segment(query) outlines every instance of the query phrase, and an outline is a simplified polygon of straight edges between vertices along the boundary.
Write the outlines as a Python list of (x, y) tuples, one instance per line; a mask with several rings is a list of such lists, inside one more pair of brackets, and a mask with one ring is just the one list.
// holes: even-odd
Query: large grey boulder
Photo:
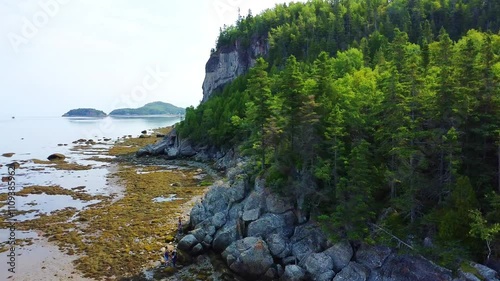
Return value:
[(196, 204), (191, 210), (190, 215), (190, 221), (191, 227), (194, 227), (202, 222), (208, 218), (209, 218), (209, 215), (203, 204), (199, 203), (200, 204)]
[(232, 182), (228, 191), (229, 192), (228, 197), (230, 203), (237, 203), (242, 201), (245, 197), (248, 187), (248, 186), (247, 182), (245, 178), (241, 177)]
[(227, 221), (227, 218), (226, 213), (222, 212), (217, 212), (211, 219), (212, 225), (217, 229), (221, 228)]
[[(303, 264), (306, 271), (308, 275), (314, 280), (324, 279), (325, 277), (319, 278), (322, 274), (332, 271), (333, 274), (330, 279), (336, 274), (332, 270), (333, 268), (333, 262), (332, 258), (324, 253), (313, 253), (306, 258)], [(328, 276), (332, 275), (329, 272), (327, 275)]]
[(332, 281), (366, 281), (368, 277), (370, 274), (370, 269), (367, 267), (363, 265), (359, 264), (355, 262), (350, 262), (347, 266), (342, 269), (335, 277)]
[(230, 269), (241, 275), (255, 279), (265, 274), (273, 264), (273, 259), (269, 251), (267, 244), (261, 239), (254, 237), (247, 237), (231, 244), (222, 254), (222, 255)]
[(335, 272), (333, 270), (329, 270), (313, 278), (314, 281), (331, 281), (335, 276)]
[(270, 250), (271, 253), (274, 257), (281, 258), (281, 259), (287, 257), (290, 253), (291, 252), (288, 240), (287, 238), (279, 234), (272, 234), (267, 237), (266, 241)]
[(190, 141), (188, 140), (181, 140), (179, 144), (178, 153), (181, 156), (185, 157), (189, 157), (193, 156), (197, 153), (192, 146)]
[(265, 200), (266, 202), (266, 206), (267, 212), (271, 213), (280, 214), (284, 213), (293, 209), (294, 207), (293, 201), (289, 198), (283, 197), (278, 194), (272, 193), (267, 195)]
[(295, 215), (291, 211), (284, 214), (276, 215), (278, 214), (266, 214), (257, 220), (250, 223), (247, 230), (247, 236), (250, 236), (266, 238), (271, 234), (276, 233), (286, 237), (290, 237), (293, 232), (293, 227), (295, 220)]
[(211, 189), (207, 193), (203, 202), (206, 210), (212, 215), (213, 215), (219, 212), (226, 212), (228, 207), (227, 191), (229, 187), (225, 184), (219, 182), (213, 185)]
[(136, 156), (139, 157), (150, 155), (156, 156), (157, 155), (163, 154), (165, 150), (168, 146), (168, 142), (164, 140), (162, 140), (158, 142), (157, 143), (148, 145), (140, 149), (136, 152)]
[(356, 251), (355, 258), (357, 262), (366, 266), (370, 269), (374, 269), (382, 267), (387, 258), (392, 252), (390, 248), (386, 246), (374, 246), (362, 244), (360, 248)]
[(259, 208), (255, 208), (255, 209), (244, 211), (242, 215), (242, 220), (246, 222), (258, 220), (261, 214), (261, 209)]
[(212, 247), (216, 252), (221, 252), (223, 251), (230, 245), (238, 239), (238, 233), (236, 224), (233, 220), (232, 223), (229, 223), (225, 225), (220, 229), (219, 229), (215, 235), (213, 240)]
[(284, 272), (280, 279), (282, 281), (300, 281), (305, 280), (305, 270), (299, 266), (297, 265), (287, 265), (285, 268)]
[(182, 250), (189, 253), (195, 245), (197, 245), (199, 242), (193, 234), (189, 234), (185, 236), (179, 241), (177, 248), (178, 247), (181, 251)]
[(292, 246), (292, 255), (296, 257), (300, 261), (305, 257), (312, 253), (322, 252), (326, 248), (327, 242), (327, 238), (318, 226), (312, 223), (308, 223), (296, 227), (293, 236), (289, 239)]
[(444, 281), (452, 281), (452, 273), (450, 270), (440, 267), (420, 256), (415, 256), (403, 255), (399, 256), (392, 253), (381, 268), (373, 271), (368, 280), (399, 281), (433, 281), (437, 280)]
[(338, 272), (348, 265), (353, 256), (353, 250), (349, 242), (345, 240), (335, 244), (323, 252), (332, 259), (333, 263), (333, 271)]
[(244, 201), (244, 206), (243, 210), (245, 211), (257, 209), (262, 210), (264, 210), (265, 204), (265, 198), (264, 193), (260, 192), (252, 191), (247, 197)]

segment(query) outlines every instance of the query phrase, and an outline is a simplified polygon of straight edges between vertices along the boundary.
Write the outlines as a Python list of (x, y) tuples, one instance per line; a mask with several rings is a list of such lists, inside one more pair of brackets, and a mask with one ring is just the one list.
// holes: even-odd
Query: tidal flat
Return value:
[[(19, 171), (18, 178), (23, 180), (16, 194), (17, 202), (16, 218), (18, 231), (34, 235), (19, 240), (18, 246), (24, 254), (19, 256), (18, 260), (30, 259), (29, 252), (40, 248), (40, 240), (58, 248), (59, 253), (44, 257), (52, 260), (52, 256), (65, 257), (74, 267), (71, 271), (75, 276), (98, 280), (124, 279), (144, 276), (143, 272), (170, 273), (158, 268), (161, 253), (160, 248), (174, 242), (179, 216), (185, 222), (189, 221), (188, 215), (191, 208), (206, 192), (208, 183), (212, 182), (213, 178), (198, 167), (193, 167), (186, 163), (173, 165), (162, 159), (135, 159), (132, 155), (140, 148), (159, 139), (153, 136), (157, 133), (168, 133), (169, 127), (154, 132), (151, 137), (121, 138), (115, 143), (107, 146), (100, 144), (98, 150), (91, 145), (72, 147), (72, 155), (63, 161), (49, 161), (37, 160), (25, 161)], [(46, 267), (41, 272), (48, 280), (56, 274)], [(22, 272), (14, 280), (30, 280)], [(0, 240), (0, 249), (6, 251), (8, 245)], [(5, 202), (5, 194), (0, 194), (0, 202)], [(5, 206), (0, 205), (0, 213), (5, 211)], [(132, 163), (126, 159), (134, 159)]]

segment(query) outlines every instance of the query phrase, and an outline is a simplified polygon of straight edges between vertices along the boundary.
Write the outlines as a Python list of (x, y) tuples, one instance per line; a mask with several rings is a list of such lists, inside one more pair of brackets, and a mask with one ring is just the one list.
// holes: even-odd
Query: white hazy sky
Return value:
[(277, 4), (291, 1), (279, 0), (193, 0), (189, 1), (157, 0), (0, 0), (0, 116), (60, 116), (71, 108), (90, 107), (108, 112), (116, 108), (129, 107), (139, 107), (149, 102), (160, 100), (184, 107), (192, 105), (196, 106), (202, 98), (201, 88), (204, 77), (204, 68), (221, 26), (234, 23), (237, 18), (239, 7), (245, 16), (250, 8), (254, 14)]

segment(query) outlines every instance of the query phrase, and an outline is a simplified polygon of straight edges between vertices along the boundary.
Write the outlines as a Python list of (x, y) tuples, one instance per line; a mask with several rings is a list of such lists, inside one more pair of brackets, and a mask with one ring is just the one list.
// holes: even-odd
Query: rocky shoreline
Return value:
[(219, 253), (228, 267), (239, 276), (246, 276), (245, 280), (311, 280), (338, 281), (345, 280), (362, 281), (437, 280), (464, 281), (481, 280), (494, 281), (498, 280), (498, 273), (485, 266), (471, 262), (470, 266), (474, 272), (466, 272), (459, 270), (455, 275), (449, 270), (439, 266), (419, 255), (399, 254), (396, 250), (385, 246), (364, 244), (354, 245), (348, 241), (333, 243), (329, 240), (316, 222), (301, 216), (301, 212), (295, 208), (293, 200), (273, 193), (258, 180), (252, 187), (241, 171), (232, 171), (228, 183), (217, 182), (205, 196), (203, 200), (192, 209), (190, 217), (190, 231), (179, 243), (179, 249), (193, 257), (209, 252)]
[(163, 140), (143, 148), (136, 153), (136, 157), (157, 156), (169, 159), (187, 158), (197, 161), (213, 161), (216, 168), (227, 170), (228, 180), (216, 182), (205, 195), (204, 199), (191, 210), (190, 219), (190, 231), (179, 243), (179, 249), (188, 257), (183, 261), (192, 261), (208, 253), (217, 253), (229, 268), (239, 276), (245, 276), (244, 280), (312, 280), (339, 281), (344, 280), (367, 281), (427, 280), (474, 281), (478, 280), (497, 281), (500, 276), (497, 271), (470, 261), (467, 272), (461, 269), (454, 273), (450, 270), (439, 266), (419, 255), (404, 254), (385, 246), (361, 244), (355, 245), (348, 241), (333, 243), (328, 239), (318, 223), (306, 217), (293, 200), (274, 193), (258, 180), (251, 185), (243, 168), (242, 160), (232, 151), (219, 151), (213, 147), (195, 146), (188, 140), (181, 139), (173, 129)]

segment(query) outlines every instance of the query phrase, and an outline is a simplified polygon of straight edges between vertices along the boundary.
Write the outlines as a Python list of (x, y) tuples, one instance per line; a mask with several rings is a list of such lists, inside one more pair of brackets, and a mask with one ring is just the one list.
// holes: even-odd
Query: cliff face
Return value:
[(220, 89), (232, 81), (240, 75), (245, 73), (255, 64), (256, 58), (267, 55), (269, 50), (269, 45), (267, 39), (262, 37), (253, 39), (248, 47), (242, 45), (240, 41), (236, 41), (234, 45), (222, 47), (216, 52), (212, 54), (205, 67), (206, 73), (202, 88), (203, 88), (203, 102), (207, 101), (214, 91)]

